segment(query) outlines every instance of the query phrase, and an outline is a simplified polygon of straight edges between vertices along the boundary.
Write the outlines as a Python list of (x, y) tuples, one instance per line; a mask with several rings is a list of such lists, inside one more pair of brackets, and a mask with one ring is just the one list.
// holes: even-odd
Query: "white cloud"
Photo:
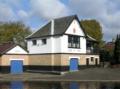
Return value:
[[(28, 0), (28, 3), (25, 3), (23, 4), (24, 1), (18, 0), (0, 0), (0, 21), (20, 20), (24, 21), (24, 23), (31, 25), (35, 24), (33, 25), (36, 27), (37, 25), (42, 23), (42, 21), (50, 19), (55, 18), (72, 14), (77, 14), (80, 18), (81, 19), (95, 19), (99, 21), (102, 25), (103, 29), (104, 37), (106, 40), (109, 40), (117, 34), (120, 34), (120, 23), (119, 25), (120, 17), (120, 4), (119, 6), (120, 0), (69, 0), (69, 3), (67, 4), (62, 3), (61, 0)], [(25, 6), (23, 5), (28, 5), (28, 7), (30, 7), (28, 12), (28, 8)], [(25, 2), (27, 2), (26, 0)]]
[(27, 12), (23, 10), (19, 10), (18, 12), (18, 16), (22, 19), (24, 19), (22, 20), (28, 19), (29, 16)]
[(78, 14), (80, 16), (85, 17), (89, 17), (87, 18), (91, 17), (89, 18), (94, 17), (92, 18), (98, 17), (102, 15), (104, 14), (102, 13), (106, 12), (106, 9), (104, 7), (106, 6), (104, 4), (106, 0), (70, 0), (69, 4), (70, 3), (69, 5), (71, 9), (72, 11), (73, 9), (73, 12)]
[(30, 0), (31, 5), (32, 9), (32, 12), (35, 14), (40, 15), (38, 16), (42, 17), (46, 19), (49, 19), (58, 17), (68, 15), (68, 11), (69, 12), (66, 6), (58, 0)]
[(120, 28), (120, 23), (119, 25), (120, 17), (120, 12), (116, 12), (118, 13), (115, 13), (111, 15), (105, 16), (107, 17), (103, 19), (106, 19), (104, 21), (106, 26), (108, 26), (112, 28)]
[(7, 21), (14, 20), (15, 19), (15, 15), (13, 11), (7, 4), (1, 3), (0, 4), (0, 21)]
[(113, 38), (113, 36), (114, 38), (116, 34), (120, 34), (120, 23), (119, 25), (120, 17), (120, 9), (118, 9), (118, 4), (119, 0), (115, 1), (115, 0), (114, 1), (110, 0), (70, 0), (69, 5), (70, 9), (71, 7), (72, 12), (73, 12), (79, 15), (79, 16), (82, 20), (83, 18), (86, 19), (93, 18), (99, 21), (102, 25), (104, 35), (104, 39), (107, 40), (109, 40)]
[(120, 12), (115, 12), (117, 13), (107, 15), (106, 17), (102, 18), (101, 24), (102, 22), (103, 24), (103, 28), (104, 36), (106, 40), (109, 40), (113, 38), (118, 34), (120, 34), (120, 23), (119, 25), (120, 17)]
[(116, 1), (111, 0), (111, 2), (116, 3), (114, 4), (120, 5), (120, 0), (114, 0)]

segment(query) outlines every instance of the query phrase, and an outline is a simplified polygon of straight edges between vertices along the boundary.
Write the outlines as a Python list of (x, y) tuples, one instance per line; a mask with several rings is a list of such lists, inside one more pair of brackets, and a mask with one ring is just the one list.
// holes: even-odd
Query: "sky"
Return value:
[(0, 0), (0, 22), (19, 21), (21, 21), (28, 26), (34, 31), (38, 30), (41, 26), (45, 25), (49, 20), (60, 17), (72, 15), (76, 15), (78, 16), (80, 20), (84, 20), (88, 19), (88, 20), (92, 19), (96, 19), (100, 24), (102, 28), (104, 38), (102, 38), (106, 41), (110, 41), (118, 34), (120, 34), (120, 0)]

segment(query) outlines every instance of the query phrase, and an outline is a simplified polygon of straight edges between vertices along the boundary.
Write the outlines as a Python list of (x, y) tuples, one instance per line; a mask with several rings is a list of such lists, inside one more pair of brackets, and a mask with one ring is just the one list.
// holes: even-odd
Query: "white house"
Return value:
[(99, 55), (98, 55), (91, 53), (90, 48), (89, 50), (89, 54), (87, 51), (87, 40), (88, 42), (87, 38), (91, 39), (84, 31), (80, 24), (80, 22), (77, 16), (75, 15), (71, 16), (70, 16), (54, 19), (52, 20), (47, 24), (34, 33), (27, 37), (27, 45), (30, 56), (30, 69), (38, 69), (44, 71), (66, 71), (72, 71), (77, 70), (83, 67), (87, 66), (91, 66), (98, 65), (99, 63)]

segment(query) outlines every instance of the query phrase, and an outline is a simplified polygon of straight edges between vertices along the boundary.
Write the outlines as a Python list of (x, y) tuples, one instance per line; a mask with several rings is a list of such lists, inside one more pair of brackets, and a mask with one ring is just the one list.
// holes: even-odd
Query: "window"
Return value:
[(95, 62), (96, 66), (99, 65), (98, 58), (95, 58)]
[(47, 39), (42, 39), (42, 43), (43, 45), (47, 43), (46, 40)]
[(68, 38), (68, 47), (71, 48), (80, 48), (80, 37), (78, 36), (69, 35)]
[(98, 58), (95, 58), (95, 60), (98, 60)]
[(32, 44), (35, 45), (37, 45), (37, 41), (36, 40), (32, 40)]
[(86, 58), (86, 64), (88, 67), (89, 63), (89, 58)]
[(94, 61), (94, 57), (91, 57), (91, 62), (93, 62)]

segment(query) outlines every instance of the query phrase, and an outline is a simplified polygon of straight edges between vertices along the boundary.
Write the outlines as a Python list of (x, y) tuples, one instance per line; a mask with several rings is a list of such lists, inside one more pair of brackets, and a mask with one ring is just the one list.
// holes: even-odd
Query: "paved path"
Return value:
[(63, 75), (46, 74), (36, 73), (25, 73), (17, 75), (5, 74), (0, 74), (0, 81), (14, 81), (18, 80), (25, 81), (113, 81), (120, 82), (120, 68), (113, 69), (107, 68), (89, 68), (87, 69), (81, 69), (80, 71), (74, 72), (70, 72)]

